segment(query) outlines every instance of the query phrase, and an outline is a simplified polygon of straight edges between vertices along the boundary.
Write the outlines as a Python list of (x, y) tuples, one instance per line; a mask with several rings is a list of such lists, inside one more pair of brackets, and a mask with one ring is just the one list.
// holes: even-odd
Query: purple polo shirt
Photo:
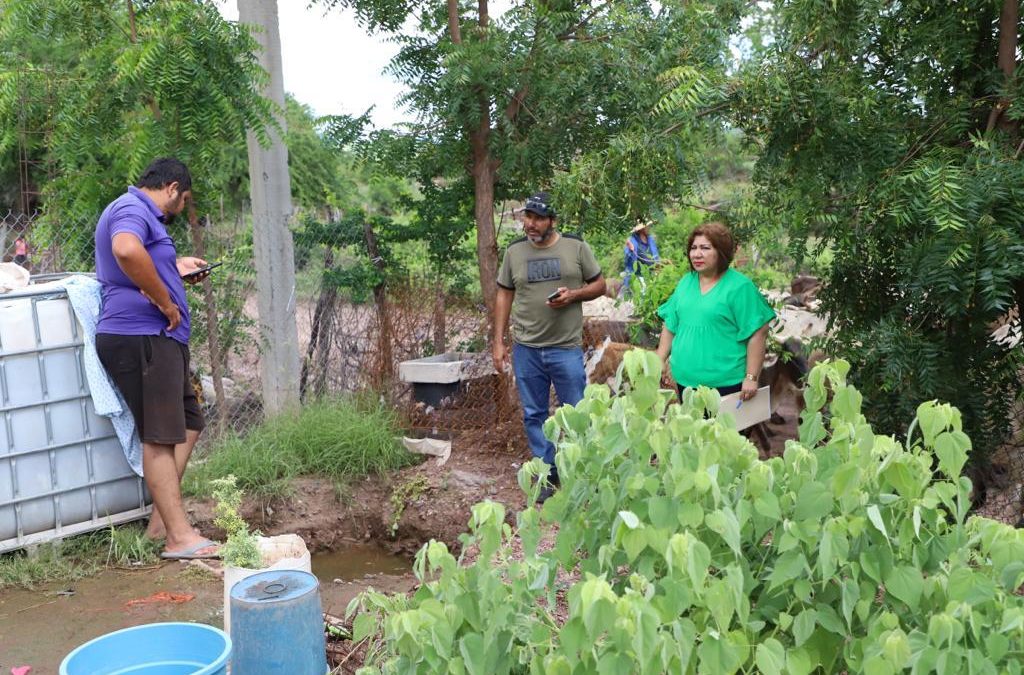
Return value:
[[(149, 197), (135, 187), (129, 187), (128, 192), (115, 200), (102, 213), (95, 231), (96, 274), (102, 288), (102, 307), (96, 332), (123, 335), (165, 335), (187, 345), (190, 337), (190, 320), (184, 284), (176, 267), (176, 251), (174, 243), (163, 222), (163, 213)], [(159, 276), (169, 291), (171, 299), (181, 311), (181, 324), (173, 331), (167, 332), (168, 320), (159, 309), (148, 300), (121, 269), (112, 251), (112, 236), (124, 232), (134, 234), (143, 244), (152, 259)]]

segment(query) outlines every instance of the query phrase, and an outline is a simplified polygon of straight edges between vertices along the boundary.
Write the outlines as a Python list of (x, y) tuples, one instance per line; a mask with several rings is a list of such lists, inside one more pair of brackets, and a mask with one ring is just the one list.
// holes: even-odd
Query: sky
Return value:
[[(334, 9), (325, 14), (322, 8), (307, 9), (308, 0), (278, 0), (279, 25), (281, 38), (285, 90), (302, 103), (309, 105), (317, 115), (344, 114), (360, 115), (374, 105), (371, 117), (376, 127), (388, 127), (403, 121), (411, 121), (411, 116), (398, 108), (397, 99), (405, 88), (383, 71), (398, 48), (378, 35), (369, 35), (357, 23), (352, 12)], [(219, 5), (222, 15), (233, 21), (238, 19), (237, 0), (223, 0)]]

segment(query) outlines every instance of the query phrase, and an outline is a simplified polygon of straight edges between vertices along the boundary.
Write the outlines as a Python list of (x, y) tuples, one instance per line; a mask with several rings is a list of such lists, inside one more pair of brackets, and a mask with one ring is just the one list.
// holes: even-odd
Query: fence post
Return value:
[(433, 327), (434, 331), (433, 342), (433, 346), (435, 354), (442, 354), (447, 351), (446, 338), (447, 329), (446, 304), (445, 289), (443, 276), (439, 271), (437, 276), (435, 290), (434, 314)]

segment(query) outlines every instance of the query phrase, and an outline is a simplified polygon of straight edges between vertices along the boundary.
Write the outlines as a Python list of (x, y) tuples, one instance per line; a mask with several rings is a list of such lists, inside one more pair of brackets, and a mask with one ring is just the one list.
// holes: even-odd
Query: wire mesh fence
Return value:
[[(301, 361), (300, 388), (304, 400), (370, 391), (402, 412), (408, 434), (461, 438), (463, 443), (503, 452), (525, 447), (516, 393), (511, 374), (495, 372), (486, 346), (488, 321), (484, 307), (462, 294), (452, 293), (437, 279), (420, 274), (392, 275), (375, 281), (368, 293), (353, 294), (337, 283), (338, 272), (365, 244), (348, 236), (296, 248), (296, 322)], [(207, 443), (223, 434), (243, 434), (264, 419), (260, 374), (264, 340), (259, 331), (251, 228), (242, 218), (179, 224), (172, 230), (180, 252), (225, 262), (213, 276), (188, 290), (193, 330), (191, 348), (194, 377), (208, 420)], [(68, 272), (91, 272), (94, 268), (93, 220), (73, 222), (51, 220), (44, 214), (9, 213), (0, 217), (0, 249), (3, 262), (20, 264), (37, 277)], [(1009, 438), (976, 477), (977, 512), (1015, 525), (1021, 518), (1024, 499), (1024, 402), (1018, 400), (1008, 420)], [(403, 362), (430, 357), (459, 361), (459, 377), (445, 389), (425, 395), (401, 377)], [(620, 347), (631, 341), (625, 321), (610, 320), (587, 323), (584, 342), (593, 347), (608, 338)], [(605, 381), (615, 367), (601, 362), (592, 373), (592, 381)]]
[[(303, 401), (371, 390), (403, 412), (410, 432), (446, 434), (492, 429), (504, 420), (518, 420), (517, 402), (509, 377), (495, 374), (488, 355), (480, 355), (486, 344), (487, 316), (482, 306), (447, 292), (438, 280), (413, 275), (391, 278), (372, 293), (354, 297), (334, 282), (335, 274), (357, 242), (342, 240), (297, 248), (295, 317), (301, 361), (300, 388)], [(188, 287), (192, 332), (190, 343), (194, 383), (209, 423), (203, 438), (207, 443), (226, 433), (243, 433), (264, 419), (259, 371), (265, 343), (259, 329), (251, 228), (240, 218), (220, 221), (196, 220), (171, 227), (180, 255), (191, 254), (224, 264), (200, 284)], [(95, 271), (94, 219), (77, 222), (49, 220), (45, 214), (6, 214), (0, 221), (0, 245), (4, 261), (22, 265), (38, 280), (60, 273)], [(446, 353), (477, 353), (465, 362), (457, 390), (433, 406), (417, 402), (413, 385), (400, 379), (400, 363)]]

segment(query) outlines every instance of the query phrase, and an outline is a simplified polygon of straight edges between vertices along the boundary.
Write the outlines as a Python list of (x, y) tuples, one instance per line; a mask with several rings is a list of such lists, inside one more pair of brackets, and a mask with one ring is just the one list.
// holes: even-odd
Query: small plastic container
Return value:
[(80, 646), (67, 655), (60, 666), (60, 675), (120, 675), (128, 673), (132, 675), (226, 675), (228, 662), (232, 652), (232, 641), (222, 630), (203, 624), (175, 622), (148, 624), (124, 629), (101, 636)]

